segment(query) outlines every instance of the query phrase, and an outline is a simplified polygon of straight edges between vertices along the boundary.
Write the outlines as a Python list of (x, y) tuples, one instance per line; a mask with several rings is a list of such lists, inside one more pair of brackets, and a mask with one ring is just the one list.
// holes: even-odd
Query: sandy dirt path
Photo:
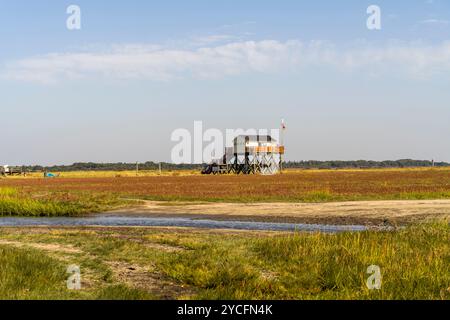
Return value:
[(421, 201), (371, 201), (324, 203), (252, 203), (248, 204), (236, 203), (169, 203), (148, 201), (141, 205), (134, 208), (112, 212), (109, 214), (168, 217), (184, 217), (227, 220), (242, 220), (307, 223), (342, 224), (389, 225), (401, 224), (418, 221), (434, 219), (450, 219), (450, 200), (425, 200)]

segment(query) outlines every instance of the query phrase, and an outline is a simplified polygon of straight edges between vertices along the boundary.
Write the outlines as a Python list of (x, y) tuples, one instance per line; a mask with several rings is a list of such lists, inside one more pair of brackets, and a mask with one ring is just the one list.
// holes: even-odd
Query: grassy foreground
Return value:
[[(65, 229), (29, 228), (25, 229), (0, 228), (0, 298), (7, 299), (177, 299), (183, 298), (194, 299), (450, 299), (450, 228), (448, 222), (418, 225), (391, 232), (342, 233), (337, 235), (300, 233), (294, 234), (196, 230), (186, 229), (103, 228)], [(71, 291), (66, 289), (66, 269), (69, 264), (79, 264), (82, 274), (82, 291)], [(381, 268), (382, 280), (382, 290), (370, 290), (366, 287), (367, 269), (369, 265), (377, 265)]]

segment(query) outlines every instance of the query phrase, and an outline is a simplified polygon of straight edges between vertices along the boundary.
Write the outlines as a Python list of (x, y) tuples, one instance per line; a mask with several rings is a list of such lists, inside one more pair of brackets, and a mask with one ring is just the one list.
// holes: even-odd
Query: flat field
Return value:
[(105, 173), (64, 173), (61, 177), (52, 179), (34, 178), (17, 178), (0, 180), (0, 187), (9, 187), (17, 189), (22, 193), (44, 198), (49, 195), (59, 196), (87, 192), (91, 194), (100, 193), (150, 200), (175, 201), (241, 202), (320, 202), (341, 201), (450, 199), (450, 168), (435, 169), (323, 170), (289, 171), (281, 175), (271, 176), (202, 176), (188, 172), (174, 172), (161, 175), (130, 176), (130, 173), (116, 172), (113, 177)]

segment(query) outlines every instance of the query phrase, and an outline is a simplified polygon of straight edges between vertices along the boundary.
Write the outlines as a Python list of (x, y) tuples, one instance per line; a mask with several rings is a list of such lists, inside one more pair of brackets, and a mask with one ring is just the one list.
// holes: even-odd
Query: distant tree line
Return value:
[(450, 166), (450, 163), (442, 162), (436, 162), (424, 160), (419, 160), (404, 159), (392, 161), (389, 160), (385, 161), (370, 161), (365, 160), (349, 161), (316, 161), (312, 160), (308, 161), (288, 162), (284, 164), (284, 168), (309, 169), (328, 169), (351, 168), (402, 168), (425, 167), (445, 167)]
[[(289, 169), (325, 169), (360, 168), (399, 168), (422, 167), (432, 167), (433, 161), (404, 159), (393, 161), (368, 161), (364, 160), (352, 161), (317, 161), (313, 160), (307, 161), (290, 161), (284, 163), (284, 168)], [(35, 171), (63, 172), (78, 171), (123, 171), (136, 170), (136, 163), (75, 163), (71, 165), (43, 166), (24, 166), (22, 170), (26, 172)], [(169, 170), (200, 170), (204, 165), (192, 164), (183, 164), (161, 163), (161, 168), (166, 171)], [(139, 170), (159, 170), (159, 163), (147, 162), (138, 164)], [(442, 162), (435, 162), (434, 166), (439, 167), (443, 167), (450, 166), (450, 163)]]
[[(90, 162), (86, 163), (75, 163), (71, 165), (42, 166), (37, 165), (35, 166), (24, 166), (24, 171), (34, 171), (32, 172), (41, 171), (67, 172), (76, 171), (128, 171), (137, 169), (146, 171), (151, 170), (159, 170), (160, 163), (151, 162), (139, 163), (140, 164), (132, 163), (95, 163)], [(187, 164), (181, 164), (161, 163), (161, 168), (164, 170), (190, 170), (199, 169), (203, 166), (199, 165)]]

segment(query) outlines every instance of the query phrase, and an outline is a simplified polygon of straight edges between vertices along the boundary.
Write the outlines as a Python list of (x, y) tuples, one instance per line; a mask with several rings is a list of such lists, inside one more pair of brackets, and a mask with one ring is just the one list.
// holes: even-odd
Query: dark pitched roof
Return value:
[(234, 139), (234, 141), (247, 139), (254, 142), (254, 141), (271, 142), (277, 142), (275, 138), (274, 140), (270, 135), (240, 135)]

